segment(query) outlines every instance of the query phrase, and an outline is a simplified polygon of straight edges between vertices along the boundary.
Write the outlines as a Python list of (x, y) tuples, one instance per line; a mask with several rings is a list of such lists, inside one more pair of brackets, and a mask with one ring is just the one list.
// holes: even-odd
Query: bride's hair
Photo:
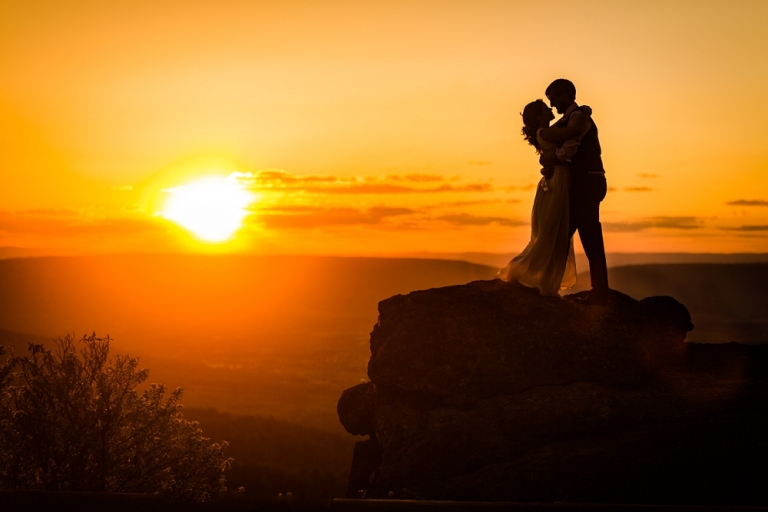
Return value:
[(542, 99), (538, 99), (526, 105), (521, 115), (522, 115), (524, 125), (521, 132), (527, 142), (534, 147), (539, 154), (543, 152), (537, 139), (537, 130), (541, 127), (539, 117), (542, 114), (543, 108), (546, 108), (546, 104)]

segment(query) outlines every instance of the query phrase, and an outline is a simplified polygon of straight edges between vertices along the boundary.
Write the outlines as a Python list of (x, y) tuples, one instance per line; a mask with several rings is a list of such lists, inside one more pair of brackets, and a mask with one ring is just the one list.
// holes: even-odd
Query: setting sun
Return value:
[(226, 177), (222, 176), (213, 176), (199, 179), (186, 184), (163, 190), (169, 195), (162, 210), (155, 214), (161, 217), (174, 222), (190, 232), (198, 238), (207, 242), (223, 242), (231, 238), (237, 230), (241, 228), (243, 220), (248, 213), (246, 207), (255, 200), (255, 195), (244, 189), (235, 176)]

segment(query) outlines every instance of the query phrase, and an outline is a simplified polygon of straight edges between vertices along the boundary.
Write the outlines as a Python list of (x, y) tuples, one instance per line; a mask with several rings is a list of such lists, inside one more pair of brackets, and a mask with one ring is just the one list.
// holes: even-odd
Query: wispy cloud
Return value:
[(504, 226), (520, 226), (528, 224), (529, 221), (526, 221), (501, 217), (487, 216), (475, 216), (470, 214), (463, 213), (459, 214), (449, 215), (444, 215), (436, 218), (436, 220), (446, 221), (456, 225), (469, 226), (481, 226), (493, 224), (496, 224)]
[(106, 217), (70, 210), (50, 209), (52, 210), (33, 210), (14, 212), (0, 212), (0, 231), (9, 234), (26, 234), (59, 236), (79, 236), (83, 235), (114, 236), (125, 236), (164, 231), (163, 226), (158, 222), (138, 214), (122, 217)]
[(537, 186), (534, 184), (525, 184), (527, 185), (515, 186), (511, 186), (501, 187), (500, 189), (507, 192), (518, 191), (527, 191), (532, 190)]
[(657, 174), (645, 173), (640, 173), (636, 176), (643, 178), (647, 178), (651, 179), (653, 178), (657, 178), (658, 176)]
[(471, 160), (466, 163), (469, 165), (473, 165), (482, 166), (491, 165), (491, 161), (483, 161), (475, 160)]
[(269, 229), (309, 229), (318, 227), (364, 225), (370, 226), (379, 225), (391, 228), (421, 228), (438, 223), (448, 223), (455, 226), (486, 226), (490, 225), (511, 226), (529, 225), (529, 221), (498, 216), (479, 216), (461, 212), (434, 216), (426, 214), (431, 210), (447, 206), (466, 206), (477, 204), (496, 203), (501, 201), (495, 201), (459, 202), (438, 204), (415, 209), (398, 207), (378, 206), (366, 209), (346, 208), (327, 208), (303, 205), (262, 207), (255, 209), (250, 221)]
[(334, 187), (322, 187), (306, 188), (305, 191), (313, 193), (340, 194), (395, 194), (418, 193), (462, 192), (489, 192), (494, 190), (493, 186), (488, 183), (478, 183), (462, 185), (457, 185), (443, 184), (439, 186), (422, 188), (393, 185), (384, 183), (380, 184), (362, 184)]
[[(392, 217), (410, 215), (418, 212), (408, 208), (398, 208), (382, 206), (362, 210), (351, 208), (329, 208), (295, 207), (281, 207), (265, 208), (258, 211), (252, 220), (270, 229), (306, 229), (327, 226), (371, 225), (380, 224)], [(264, 215), (264, 211), (271, 212)]]
[[(452, 192), (489, 192), (495, 190), (491, 183), (479, 183), (457, 184), (444, 183), (446, 178), (436, 175), (421, 174), (391, 175), (383, 177), (349, 178), (344, 178), (333, 176), (299, 176), (277, 170), (266, 170), (253, 173), (246, 173), (239, 176), (241, 180), (249, 189), (259, 192), (279, 191), (292, 192), (301, 192), (322, 195), (355, 194), (364, 195), (391, 194), (439, 193)], [(423, 183), (436, 183), (429, 186), (416, 186)]]
[(385, 178), (389, 180), (396, 181), (424, 182), (440, 182), (447, 181), (446, 177), (440, 175), (428, 174), (408, 174), (406, 175), (387, 175)]
[(62, 208), (40, 208), (11, 212), (0, 212), (0, 218), (15, 218), (19, 219), (24, 218), (75, 218), (83, 216), (82, 212), (74, 209)]
[(721, 227), (720, 230), (732, 231), (753, 232), (768, 231), (768, 225), (743, 225), (736, 227)]
[(768, 201), (764, 200), (747, 200), (742, 199), (738, 200), (732, 201), (726, 203), (726, 205), (737, 206), (749, 206), (768, 207)]
[(620, 232), (635, 232), (653, 228), (689, 230), (698, 229), (702, 227), (703, 221), (695, 217), (678, 217), (656, 216), (633, 221), (619, 222), (603, 222), (602, 225), (605, 231)]
[(654, 190), (653, 188), (644, 186), (638, 187), (629, 187), (619, 188), (610, 186), (606, 189), (610, 192), (626, 191), (627, 192), (650, 192)]
[[(462, 201), (448, 202), (444, 202), (426, 206), (423, 208), (441, 208), (460, 207), (493, 204), (501, 203), (502, 201), (501, 199), (494, 199), (490, 200)], [(516, 199), (511, 199), (503, 201), (505, 202), (510, 203), (516, 203), (521, 201)]]

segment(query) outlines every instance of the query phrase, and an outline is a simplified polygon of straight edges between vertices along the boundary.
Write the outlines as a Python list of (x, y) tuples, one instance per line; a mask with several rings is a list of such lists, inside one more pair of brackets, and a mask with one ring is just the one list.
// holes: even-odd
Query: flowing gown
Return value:
[[(569, 236), (569, 206), (570, 172), (567, 165), (560, 165), (555, 167), (554, 173), (551, 179), (542, 178), (537, 188), (532, 212), (530, 241), (526, 248), (505, 267), (498, 272), (496, 277), (509, 282), (519, 282), (525, 286), (538, 289), (541, 295), (558, 296), (558, 290), (568, 289), (576, 285), (576, 271), (573, 241)], [(538, 129), (537, 139), (543, 150), (554, 150), (557, 146), (542, 139)]]

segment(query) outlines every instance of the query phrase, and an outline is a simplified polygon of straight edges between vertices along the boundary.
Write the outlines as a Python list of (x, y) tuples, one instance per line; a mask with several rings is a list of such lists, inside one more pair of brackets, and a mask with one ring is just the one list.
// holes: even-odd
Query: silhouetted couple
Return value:
[(553, 126), (549, 123), (556, 117), (542, 99), (527, 104), (523, 112), (523, 136), (536, 150), (540, 157), (543, 177), (537, 188), (532, 214), (531, 239), (525, 250), (500, 271), (497, 277), (538, 290), (541, 295), (558, 296), (558, 291), (572, 288), (576, 282), (575, 258), (572, 240), (574, 233), (578, 231), (590, 268), (592, 289), (582, 302), (591, 305), (606, 305), (608, 298), (608, 279), (605, 252), (599, 213), (600, 203), (606, 195), (607, 187), (597, 127), (592, 118), (590, 108), (576, 104), (576, 90), (573, 82), (560, 78), (550, 84), (545, 93), (550, 103), (562, 116)]

